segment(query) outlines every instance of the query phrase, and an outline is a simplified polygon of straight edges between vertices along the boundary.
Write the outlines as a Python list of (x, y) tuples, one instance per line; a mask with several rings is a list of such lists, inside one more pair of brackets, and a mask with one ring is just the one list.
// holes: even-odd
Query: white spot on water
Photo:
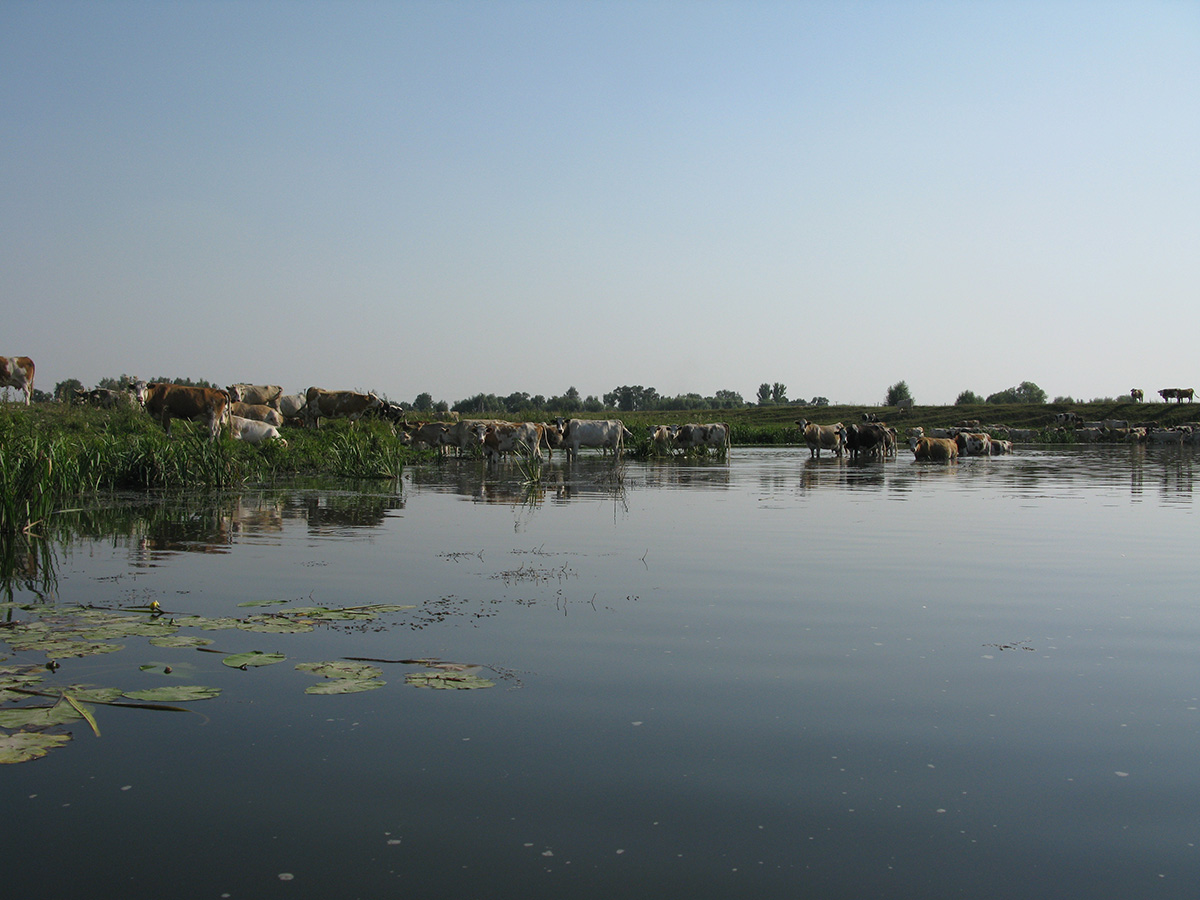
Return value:
[(278, 879), (282, 881), (289, 881), (294, 880), (294, 874), (286, 872), (278, 874)]

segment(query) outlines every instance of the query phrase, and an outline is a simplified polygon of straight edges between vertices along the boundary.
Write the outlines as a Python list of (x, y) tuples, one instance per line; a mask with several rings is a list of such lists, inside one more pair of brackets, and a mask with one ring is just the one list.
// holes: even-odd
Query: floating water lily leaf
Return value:
[(171, 634), (177, 631), (177, 627), (169, 624), (134, 620), (105, 623), (97, 627), (90, 628), (80, 633), (80, 637), (92, 640), (104, 640), (138, 635), (147, 636), (158, 636)]
[(19, 732), (11, 735), (0, 735), (0, 764), (11, 764), (23, 762), (44, 756), (49, 750), (62, 745), (71, 740), (71, 734), (54, 734)]
[(476, 675), (457, 672), (443, 671), (436, 672), (410, 673), (406, 676), (406, 683), (419, 687), (425, 687), (437, 689), (477, 689), (494, 687), (496, 683)]
[(218, 696), (221, 692), (220, 688), (193, 685), (189, 686), (167, 686), (144, 690), (124, 692), (124, 696), (131, 699), (152, 702), (184, 702), (207, 699)]
[(309, 672), (315, 675), (336, 679), (364, 680), (378, 677), (382, 675), (382, 669), (371, 665), (350, 661), (338, 660), (313, 663), (300, 663), (295, 666), (296, 670)]
[(212, 640), (196, 636), (174, 634), (150, 638), (149, 643), (153, 646), (175, 648), (190, 648), (213, 644)]
[(362, 692), (379, 688), (387, 684), (383, 680), (371, 678), (365, 679), (334, 678), (322, 681), (308, 687), (305, 692), (309, 694), (319, 694), (326, 695)]
[(80, 719), (83, 715), (68, 703), (59, 703), (49, 707), (25, 707), (0, 710), (0, 727), (15, 729), (27, 727), (43, 727), (62, 724)]
[(82, 657), (118, 651), (124, 649), (122, 645), (96, 641), (81, 641), (60, 640), (40, 642), (36, 648), (45, 652), (48, 657), (58, 659), (68, 657)]
[(281, 616), (250, 617), (238, 626), (241, 630), (264, 633), (297, 633), (310, 632), (314, 630), (313, 626), (306, 622), (300, 622)]
[(241, 624), (241, 620), (231, 617), (220, 617), (218, 618), (207, 618), (197, 624), (202, 630), (222, 630), (235, 629)]
[(252, 651), (243, 653), (229, 655), (222, 660), (224, 665), (235, 668), (264, 666), (281, 662), (286, 659), (285, 655), (278, 653), (266, 653), (259, 651)]
[(283, 599), (272, 599), (270, 600), (260, 600), (243, 602), (238, 604), (239, 607), (260, 607), (284, 604), (290, 601)]

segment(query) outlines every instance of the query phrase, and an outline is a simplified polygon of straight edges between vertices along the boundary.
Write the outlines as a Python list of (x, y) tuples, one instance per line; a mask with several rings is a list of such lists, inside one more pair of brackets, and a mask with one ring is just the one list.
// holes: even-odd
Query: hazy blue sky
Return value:
[(0, 6), (0, 291), (5, 333), (0, 352), (34, 357), (42, 390), (72, 376), (87, 384), (123, 373), (377, 390), (404, 401), (423, 391), (451, 402), (479, 393), (602, 394), (623, 383), (653, 386), (662, 394), (735, 390), (751, 400), (762, 382), (785, 382), (792, 397), (880, 403), (889, 384), (905, 379), (918, 403), (949, 403), (965, 388), (984, 395), (1032, 379), (1050, 394), (1087, 398), (1200, 383), (1200, 2), (314, 2), (2, 2)]

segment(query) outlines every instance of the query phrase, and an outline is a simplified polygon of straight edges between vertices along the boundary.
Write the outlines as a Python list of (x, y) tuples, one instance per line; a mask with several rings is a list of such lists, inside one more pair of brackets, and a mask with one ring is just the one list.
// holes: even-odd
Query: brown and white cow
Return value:
[(381, 398), (372, 392), (364, 394), (352, 391), (328, 391), (315, 387), (310, 387), (306, 394), (306, 401), (303, 411), (306, 424), (310, 427), (319, 428), (320, 418), (347, 418), (353, 423), (369, 410), (382, 406)]
[(228, 385), (226, 389), (232, 402), (260, 405), (266, 405), (278, 410), (283, 390), (280, 385), (256, 385), (241, 383)]
[(1142, 402), (1144, 398), (1144, 393), (1142, 389), (1134, 388), (1130, 390), (1130, 395), (1133, 402)]
[(221, 390), (164, 383), (154, 383), (147, 386), (145, 404), (146, 411), (154, 418), (160, 421), (165, 431), (170, 434), (171, 418), (206, 421), (210, 431), (210, 439), (216, 440), (221, 424), (228, 411), (228, 395)]
[(232, 415), (247, 419), (260, 421), (276, 427), (282, 426), (284, 418), (280, 410), (265, 404), (253, 404), (235, 401), (230, 403), (230, 411)]
[(991, 455), (991, 436), (984, 432), (974, 432), (960, 431), (955, 437), (960, 454), (974, 456)]
[(33, 361), (28, 357), (24, 356), (10, 357), (0, 356), (0, 387), (12, 387), (25, 392), (25, 404), (30, 405), (34, 382), (35, 368)]
[(820, 425), (805, 419), (795, 421), (802, 431), (805, 442), (810, 450), (810, 457), (819, 458), (821, 449), (830, 449), (840, 458), (842, 450), (846, 429), (840, 422), (832, 425)]
[(497, 424), (487, 426), (482, 439), (485, 454), (489, 462), (496, 462), (504, 453), (517, 453), (540, 461), (542, 457), (541, 448), (545, 427), (539, 423), (522, 422)]
[(908, 443), (913, 453), (916, 461), (932, 461), (949, 462), (957, 459), (959, 454), (958, 444), (954, 440), (943, 438), (921, 437), (912, 437)]

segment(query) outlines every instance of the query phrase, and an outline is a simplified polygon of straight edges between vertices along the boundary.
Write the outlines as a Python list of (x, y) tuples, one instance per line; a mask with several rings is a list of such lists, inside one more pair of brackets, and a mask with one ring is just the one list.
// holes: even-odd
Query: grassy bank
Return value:
[(286, 448), (277, 442), (256, 446), (225, 438), (213, 443), (207, 440), (207, 430), (195, 423), (174, 421), (170, 438), (142, 410), (131, 408), (108, 410), (49, 403), (27, 407), (10, 406), (0, 409), (0, 533), (35, 529), (51, 512), (72, 497), (106, 490), (139, 489), (162, 491), (190, 489), (222, 490), (299, 475), (326, 475), (354, 478), (396, 478), (407, 462), (429, 455), (403, 446), (384, 423), (361, 423), (352, 429), (346, 422), (332, 422), (318, 431), (288, 429)]

